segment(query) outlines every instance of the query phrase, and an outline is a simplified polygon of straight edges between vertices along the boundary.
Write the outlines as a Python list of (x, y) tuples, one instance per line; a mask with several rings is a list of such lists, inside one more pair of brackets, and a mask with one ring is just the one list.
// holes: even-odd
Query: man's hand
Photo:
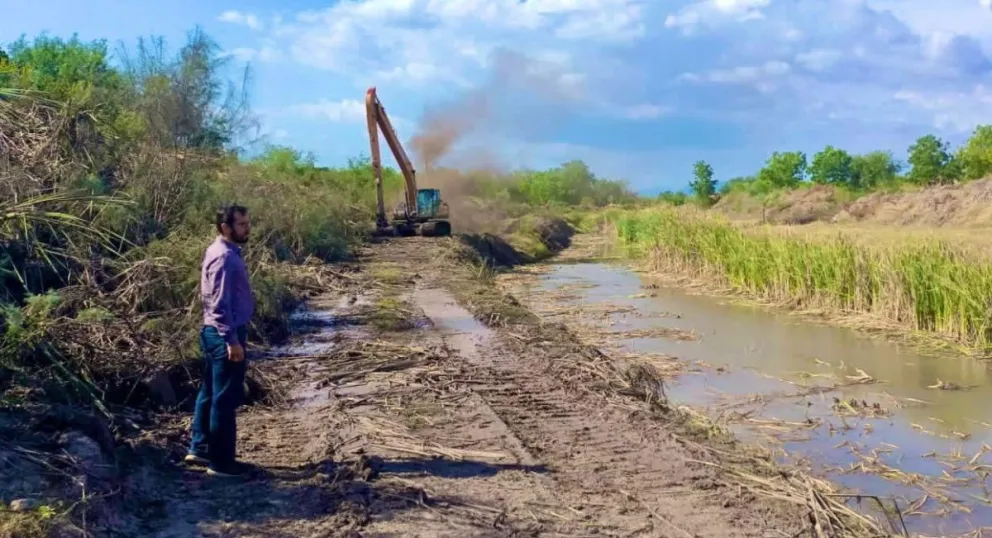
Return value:
[(235, 345), (228, 344), (227, 346), (228, 356), (229, 360), (236, 363), (242, 362), (244, 359), (244, 351), (243, 347), (239, 344), (233, 344)]

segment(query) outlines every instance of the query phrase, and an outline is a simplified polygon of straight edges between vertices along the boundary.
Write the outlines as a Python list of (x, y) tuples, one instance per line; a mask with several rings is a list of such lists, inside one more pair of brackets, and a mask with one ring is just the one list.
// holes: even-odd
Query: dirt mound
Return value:
[[(503, 267), (511, 267), (536, 261), (526, 254), (518, 251), (507, 241), (500, 236), (488, 233), (479, 234), (464, 234), (460, 236), (461, 240), (475, 251), (483, 260), (492, 265)], [(556, 253), (570, 246), (575, 230), (567, 221), (559, 218), (545, 218), (536, 223), (519, 220), (508, 226), (505, 232), (509, 234), (529, 232), (535, 234), (540, 242), (552, 253)]]
[(747, 193), (739, 192), (733, 192), (720, 196), (719, 200), (711, 207), (712, 211), (719, 213), (733, 219), (760, 219), (765, 209), (761, 200), (754, 196)]
[(817, 221), (828, 221), (844, 209), (844, 201), (840, 198), (838, 189), (825, 185), (816, 185), (809, 187), (783, 193), (777, 197), (764, 203), (750, 195), (737, 193), (722, 197), (713, 209), (734, 218), (761, 219), (774, 224), (806, 224)]
[(842, 204), (837, 195), (837, 190), (831, 186), (817, 185), (810, 188), (798, 190), (788, 193), (770, 208), (766, 211), (766, 221), (778, 224), (806, 224), (817, 221), (831, 220), (842, 208)]
[(483, 261), (493, 266), (506, 267), (511, 267), (522, 264), (526, 262), (525, 256), (513, 248), (511, 245), (501, 238), (495, 235), (487, 233), (480, 234), (461, 234), (460, 239), (477, 253)]
[(542, 221), (537, 227), (537, 231), (540, 239), (552, 252), (558, 252), (570, 246), (571, 240), (575, 233), (575, 229), (570, 224), (564, 220), (559, 218), (553, 218)]
[(721, 199), (712, 209), (733, 218), (746, 219), (762, 219), (773, 224), (805, 224), (819, 221), (839, 223), (861, 222), (884, 225), (908, 225), (938, 227), (992, 227), (992, 177), (962, 184), (930, 186), (925, 189), (899, 192), (878, 192), (853, 200), (845, 199), (850, 196), (847, 192), (828, 185), (818, 185), (789, 192), (763, 204), (755, 197), (743, 194), (732, 194)]
[[(877, 192), (854, 201), (846, 207), (846, 212), (852, 220), (877, 224), (964, 227), (980, 227), (992, 225), (992, 177), (963, 184), (932, 186), (917, 192), (887, 193)], [(848, 217), (841, 214), (837, 220)]]

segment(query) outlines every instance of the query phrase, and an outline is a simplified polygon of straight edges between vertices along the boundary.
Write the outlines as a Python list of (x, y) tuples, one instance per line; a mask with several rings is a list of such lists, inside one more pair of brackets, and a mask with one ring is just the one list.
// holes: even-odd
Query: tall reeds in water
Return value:
[(985, 353), (992, 349), (990, 310), (992, 303), (992, 265), (982, 255), (934, 238), (906, 244), (888, 244), (854, 239), (840, 233), (834, 236), (806, 239), (765, 226), (755, 227), (741, 226), (698, 211), (666, 208), (627, 212), (613, 218), (619, 243), (633, 256), (647, 259), (655, 270), (710, 280), (713, 285), (728, 287), (759, 300), (787, 304), (794, 308), (827, 311), (838, 315), (868, 314), (881, 324), (919, 331), (957, 344), (974, 352)]

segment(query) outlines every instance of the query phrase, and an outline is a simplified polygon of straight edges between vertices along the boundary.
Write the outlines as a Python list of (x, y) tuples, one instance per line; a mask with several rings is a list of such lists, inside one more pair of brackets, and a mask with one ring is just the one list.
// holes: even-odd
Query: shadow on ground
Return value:
[(354, 461), (336, 462), (329, 459), (301, 466), (272, 466), (257, 469), (251, 477), (242, 479), (209, 477), (202, 470), (183, 467), (175, 450), (165, 454), (161, 446), (143, 445), (134, 448), (136, 457), (122, 475), (128, 478), (123, 486), (119, 513), (124, 514), (108, 528), (109, 535), (125, 537), (241, 536), (248, 532), (252, 535), (277, 538), (322, 535), (347, 536), (349, 531), (356, 533), (373, 519), (393, 519), (403, 512), (422, 509), (432, 512), (443, 511), (446, 518), (471, 526), (492, 525), (494, 521), (479, 521), (480, 516), (494, 518), (478, 511), (478, 503), (453, 497), (431, 494), (401, 477), (413, 475), (452, 478), (488, 477), (504, 471), (547, 472), (544, 467), (424, 458), (387, 460), (363, 456)]
[(443, 459), (416, 459), (408, 460), (404, 459), (384, 462), (381, 472), (389, 474), (405, 474), (428, 475), (444, 478), (481, 478), (490, 477), (505, 471), (520, 471), (534, 473), (547, 473), (548, 469), (543, 465), (496, 464), (469, 460), (455, 461)]

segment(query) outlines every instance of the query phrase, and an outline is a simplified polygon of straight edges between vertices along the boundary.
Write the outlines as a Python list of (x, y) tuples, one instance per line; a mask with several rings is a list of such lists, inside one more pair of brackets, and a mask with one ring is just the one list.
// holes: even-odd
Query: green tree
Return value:
[[(12, 86), (13, 77), (17, 70), (10, 65), (10, 59), (6, 52), (0, 47), (0, 93), (4, 88), (8, 88)], [(2, 99), (4, 95), (0, 94), (0, 99)]]
[(975, 130), (964, 146), (960, 148), (953, 160), (960, 168), (960, 176), (965, 179), (977, 179), (982, 178), (992, 173), (992, 125), (979, 125)]
[(685, 204), (687, 200), (687, 195), (683, 192), (664, 191), (659, 194), (658, 198), (661, 202), (676, 206), (680, 206)]
[(559, 185), (557, 202), (568, 205), (577, 205), (590, 195), (596, 178), (586, 163), (580, 160), (573, 160), (563, 164), (557, 171)]
[(722, 195), (726, 195), (735, 192), (749, 192), (750, 188), (755, 184), (757, 178), (749, 177), (735, 177), (722, 183), (719, 188), (719, 193)]
[(67, 40), (45, 36), (41, 36), (29, 42), (23, 37), (11, 44), (7, 57), (10, 64), (17, 69), (15, 85), (21, 88), (41, 91), (49, 97), (58, 100), (77, 102), (88, 100), (98, 102), (109, 100), (106, 92), (117, 92), (123, 87), (120, 75), (110, 64), (106, 42), (102, 40), (84, 43), (75, 36)]
[(849, 153), (829, 145), (814, 156), (809, 170), (811, 179), (814, 183), (857, 186), (855, 182), (856, 176), (854, 172), (853, 159)]
[(867, 154), (852, 156), (853, 185), (867, 189), (873, 189), (883, 185), (895, 182), (902, 167), (895, 160), (892, 154), (886, 151), (874, 151)]
[(631, 194), (628, 184), (623, 181), (598, 179), (593, 182), (591, 196), (593, 203), (597, 206), (603, 206), (613, 204), (619, 204), (632, 201), (635, 197)]
[(508, 197), (533, 205), (588, 205), (601, 206), (633, 200), (636, 196), (631, 193), (625, 182), (597, 178), (589, 168), (587, 164), (580, 160), (572, 160), (554, 169), (542, 171), (524, 170), (514, 174), (512, 186), (501, 187), (506, 189)]
[(808, 165), (805, 153), (798, 151), (793, 152), (774, 152), (758, 175), (757, 181), (773, 188), (794, 188), (805, 179)]
[(910, 165), (909, 178), (912, 182), (923, 185), (928, 185), (952, 179), (949, 175), (948, 165), (951, 163), (952, 157), (948, 150), (948, 144), (935, 135), (930, 134), (920, 137), (914, 144), (909, 147), (909, 156), (908, 160)]
[(697, 201), (705, 204), (709, 204), (712, 196), (716, 193), (716, 180), (713, 179), (714, 173), (713, 168), (706, 162), (701, 160), (694, 163), (693, 168), (694, 179), (689, 185), (692, 190)]

